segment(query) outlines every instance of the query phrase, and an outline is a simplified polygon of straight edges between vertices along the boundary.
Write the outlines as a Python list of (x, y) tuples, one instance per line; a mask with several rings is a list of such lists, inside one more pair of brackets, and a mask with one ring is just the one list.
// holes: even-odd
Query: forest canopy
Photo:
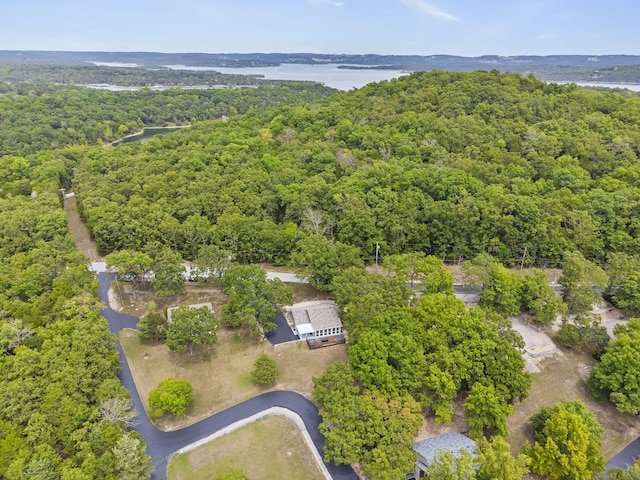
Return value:
[(579, 251), (588, 259), (602, 264), (610, 252), (634, 254), (639, 248), (637, 213), (640, 206), (638, 147), (640, 140), (640, 98), (564, 85), (546, 84), (531, 77), (493, 72), (464, 73), (423, 72), (341, 94), (311, 104), (252, 110), (227, 122), (202, 122), (189, 129), (140, 145), (88, 150), (77, 167), (75, 185), (87, 223), (102, 253), (157, 241), (170, 245), (188, 259), (202, 245), (213, 244), (232, 252), (239, 262), (287, 262), (309, 235), (321, 235), (340, 245), (356, 248), (361, 259), (372, 260), (377, 244), (381, 256), (417, 251), (443, 258), (472, 258), (483, 251), (510, 265), (520, 261), (526, 246), (526, 264), (559, 265), (566, 251)]

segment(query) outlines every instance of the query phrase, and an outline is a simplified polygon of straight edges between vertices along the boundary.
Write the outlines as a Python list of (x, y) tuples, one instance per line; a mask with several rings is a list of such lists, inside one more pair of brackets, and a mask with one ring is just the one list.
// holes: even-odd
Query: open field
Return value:
[[(304, 342), (291, 343), (274, 347), (267, 341), (259, 342), (239, 335), (232, 330), (221, 328), (218, 333), (218, 343), (210, 349), (196, 348), (192, 357), (187, 352), (179, 353), (172, 352), (163, 344), (154, 345), (140, 343), (136, 330), (121, 331), (120, 338), (143, 404), (147, 405), (149, 392), (157, 386), (161, 380), (171, 377), (189, 380), (195, 389), (192, 404), (184, 418), (179, 420), (167, 415), (156, 422), (158, 427), (164, 430), (173, 430), (189, 425), (247, 399), (270, 390), (293, 390), (310, 398), (312, 386), (312, 377), (321, 375), (328, 366), (338, 360), (347, 360), (346, 345), (340, 345), (311, 351)], [(260, 352), (266, 352), (276, 360), (280, 373), (278, 381), (272, 387), (260, 387), (253, 384), (250, 375), (255, 360)]]
[(290, 420), (275, 415), (253, 423), (199, 448), (191, 452), (173, 457), (169, 464), (168, 475), (169, 480), (200, 480), (211, 479), (230, 469), (239, 468), (252, 480), (291, 479), (320, 480), (324, 478), (319, 469), (301, 434)]

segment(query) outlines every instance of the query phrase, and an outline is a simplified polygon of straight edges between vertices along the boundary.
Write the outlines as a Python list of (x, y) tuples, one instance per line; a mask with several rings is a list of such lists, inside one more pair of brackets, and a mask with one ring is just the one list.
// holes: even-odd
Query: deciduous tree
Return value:
[(172, 311), (172, 321), (168, 323), (166, 337), (167, 346), (172, 350), (180, 352), (188, 349), (190, 355), (193, 355), (193, 345), (213, 345), (217, 340), (217, 332), (218, 324), (214, 313), (206, 306), (198, 308), (193, 308), (186, 306), (181, 306)]
[(167, 412), (179, 417), (183, 417), (192, 398), (193, 389), (190, 383), (186, 380), (181, 380), (173, 378), (169, 378), (160, 382), (157, 388), (152, 390), (149, 394), (150, 418), (158, 418)]
[(511, 454), (511, 447), (502, 436), (496, 435), (489, 440), (482, 438), (478, 440), (477, 444), (476, 455), (474, 460), (478, 467), (476, 473), (477, 480), (522, 480), (529, 471), (528, 467), (531, 461), (530, 457), (523, 454), (518, 454), (515, 458)]
[(640, 318), (631, 318), (627, 324), (615, 325), (614, 332), (615, 339), (610, 342), (599, 362), (594, 367), (588, 382), (590, 392), (597, 398), (603, 400), (609, 400), (615, 404), (619, 412), (634, 415), (640, 414)]
[(528, 448), (527, 453), (532, 457), (532, 470), (552, 480), (568, 479), (579, 480), (590, 480), (595, 473), (604, 470), (604, 461), (601, 451), (601, 445), (603, 428), (597, 421), (594, 414), (588, 410), (581, 401), (561, 402), (552, 408), (546, 407), (540, 410), (531, 420), (534, 428), (535, 442), (533, 447)]

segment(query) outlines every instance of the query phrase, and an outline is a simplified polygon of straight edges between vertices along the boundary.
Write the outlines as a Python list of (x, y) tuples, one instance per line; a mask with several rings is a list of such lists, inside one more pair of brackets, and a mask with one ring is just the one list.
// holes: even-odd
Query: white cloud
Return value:
[(310, 3), (314, 5), (328, 5), (336, 7), (341, 7), (345, 4), (344, 3), (340, 1), (328, 0), (310, 0)]
[(399, 0), (406, 6), (418, 10), (423, 13), (430, 16), (439, 18), (451, 21), (455, 21), (459, 19), (450, 13), (446, 12), (438, 7), (429, 3), (424, 0)]

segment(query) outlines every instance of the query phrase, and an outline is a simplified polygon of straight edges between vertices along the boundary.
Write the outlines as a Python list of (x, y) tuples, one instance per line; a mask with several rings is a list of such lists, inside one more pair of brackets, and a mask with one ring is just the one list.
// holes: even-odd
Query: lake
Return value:
[(225, 74), (260, 75), (269, 80), (313, 81), (322, 83), (329, 87), (344, 91), (359, 88), (369, 83), (396, 78), (411, 73), (406, 71), (398, 70), (347, 69), (346, 69), (337, 64), (283, 64), (272, 67), (228, 68), (218, 67), (194, 67), (182, 65), (162, 65), (172, 70), (215, 71)]
[(140, 132), (123, 137), (112, 142), (112, 145), (116, 145), (122, 143), (137, 142), (141, 143), (145, 143), (157, 135), (165, 135), (180, 128), (188, 128), (189, 125), (185, 126), (157, 127), (145, 127), (142, 132)]

